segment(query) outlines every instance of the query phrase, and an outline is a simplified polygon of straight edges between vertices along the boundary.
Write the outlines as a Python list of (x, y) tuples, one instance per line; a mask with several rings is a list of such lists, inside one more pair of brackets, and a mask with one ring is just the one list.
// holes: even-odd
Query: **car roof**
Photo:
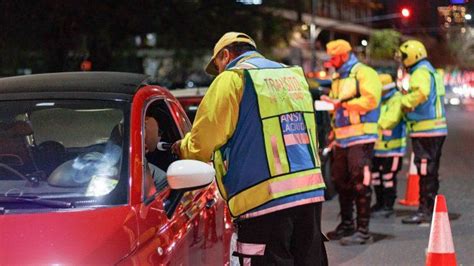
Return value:
[(111, 93), (133, 95), (138, 89), (142, 85), (147, 83), (148, 75), (140, 74), (117, 72), (64, 72), (62, 73), (56, 73), (38, 74), (22, 76), (17, 76), (4, 78), (0, 78), (0, 94), (33, 93), (48, 93), (64, 92), (68, 93), (72, 92)]

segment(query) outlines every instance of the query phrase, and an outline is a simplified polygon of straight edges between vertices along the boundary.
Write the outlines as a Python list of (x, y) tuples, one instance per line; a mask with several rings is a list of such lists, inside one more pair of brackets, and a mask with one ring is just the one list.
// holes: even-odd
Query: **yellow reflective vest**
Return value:
[[(213, 159), (216, 170), (216, 179), (220, 192), (228, 204), (231, 215), (243, 219), (257, 216), (299, 205), (323, 201), (325, 185), (320, 172), (320, 162), (317, 151), (316, 127), (312, 99), (302, 71), (299, 67), (286, 67), (280, 64), (266, 59), (256, 53), (245, 53), (230, 63), (225, 71), (216, 78), (218, 81), (220, 75), (229, 75), (225, 72), (232, 72), (234, 77), (241, 77), (243, 89), (238, 107), (238, 120), (233, 131), (223, 145), (211, 147), (215, 150)], [(180, 149), (189, 155), (193, 134), (200, 135), (193, 126), (191, 134), (184, 139)], [(206, 137), (212, 142), (213, 133), (209, 132)], [(219, 89), (225, 90), (227, 84), (221, 83)]]
[(408, 94), (404, 95), (401, 102), (406, 109), (412, 109), (406, 114), (407, 122), (411, 137), (426, 137), (443, 136), (447, 135), (447, 127), (444, 103), (445, 88), (442, 78), (427, 60), (422, 60), (410, 69), (410, 77)]
[(402, 94), (394, 88), (382, 96), (381, 114), (378, 123), (380, 128), (377, 141), (374, 147), (374, 155), (377, 157), (386, 157), (403, 156), (406, 151), (406, 124), (403, 118), (403, 113), (401, 104)]
[(353, 54), (350, 58), (338, 71), (340, 76), (334, 79), (331, 88), (330, 97), (342, 101), (342, 107), (335, 110), (333, 116), (333, 127), (335, 134), (335, 139), (337, 146), (346, 147), (357, 144), (368, 143), (372, 143), (376, 141), (378, 128), (377, 123), (380, 113), (380, 104), (382, 85), (376, 71), (369, 67), (363, 64), (358, 62)]

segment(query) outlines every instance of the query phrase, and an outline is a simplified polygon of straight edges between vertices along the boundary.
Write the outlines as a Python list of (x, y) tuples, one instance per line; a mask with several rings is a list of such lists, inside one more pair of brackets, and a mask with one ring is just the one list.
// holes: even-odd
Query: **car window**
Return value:
[[(83, 147), (107, 142), (111, 134), (111, 130), (123, 120), (123, 113), (121, 110), (112, 108), (102, 108), (93, 110), (89, 109), (80, 110), (78, 109), (56, 108), (49, 108), (36, 111), (31, 114), (31, 121), (35, 128), (35, 139), (38, 144), (48, 141), (54, 141), (62, 143), (66, 148), (79, 147)], [(84, 127), (84, 125), (94, 125), (93, 130)]]
[(182, 137), (179, 128), (178, 128), (171, 112), (169, 103), (162, 99), (156, 99), (149, 102), (143, 113), (143, 122), (142, 129), (144, 133), (142, 136), (144, 170), (143, 185), (143, 200), (147, 201), (159, 192), (168, 186), (166, 176), (166, 171), (169, 165), (178, 158), (170, 152), (170, 145)]
[(26, 101), (0, 101), (0, 195), (26, 195), (53, 198), (59, 198), (105, 205), (126, 203), (128, 198), (128, 133), (123, 129), (128, 127), (129, 106), (120, 102), (96, 100), (76, 100)]
[(181, 133), (185, 134), (191, 130), (191, 124), (188, 118), (188, 116), (179, 105), (178, 102), (174, 101), (168, 101), (172, 111), (179, 126), (183, 132)]

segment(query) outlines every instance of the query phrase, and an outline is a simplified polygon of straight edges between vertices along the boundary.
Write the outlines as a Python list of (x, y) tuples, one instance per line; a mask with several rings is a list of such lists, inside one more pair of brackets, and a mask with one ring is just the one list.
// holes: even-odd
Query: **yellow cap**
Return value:
[(227, 32), (222, 36), (214, 46), (213, 55), (210, 61), (206, 67), (205, 71), (209, 74), (213, 75), (217, 75), (218, 71), (213, 61), (219, 52), (225, 47), (231, 44), (236, 43), (246, 43), (251, 45), (256, 48), (258, 48), (257, 47), (254, 41), (251, 37), (244, 33), (236, 32)]
[(392, 76), (389, 74), (378, 74), (379, 78), (383, 86), (383, 91), (389, 90), (395, 87), (397, 86), (393, 80)]
[(347, 41), (340, 39), (329, 42), (326, 46), (327, 50), (327, 54), (331, 56), (341, 55), (347, 53), (351, 51), (352, 49), (351, 45)]

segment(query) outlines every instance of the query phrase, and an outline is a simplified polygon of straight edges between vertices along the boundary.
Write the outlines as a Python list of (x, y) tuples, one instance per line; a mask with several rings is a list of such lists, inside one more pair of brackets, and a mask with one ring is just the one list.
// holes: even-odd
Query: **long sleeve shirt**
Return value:
[(356, 78), (359, 84), (360, 97), (355, 98), (346, 102), (341, 105), (345, 108), (350, 111), (366, 112), (370, 111), (374, 109), (378, 106), (380, 102), (381, 90), (381, 84), (375, 71), (369, 68), (364, 68), (357, 72)]
[(214, 80), (205, 95), (197, 111), (191, 132), (187, 133), (183, 139), (180, 146), (182, 158), (190, 159), (194, 159), (206, 162), (210, 160), (213, 152), (225, 144), (232, 136), (235, 130), (238, 121), (240, 101), (241, 101), (243, 92), (243, 79), (240, 73), (233, 71), (224, 71)]
[(419, 68), (415, 71), (414, 71), (410, 79), (409, 85), (409, 89), (407, 94), (402, 96), (401, 105), (407, 108), (414, 109), (419, 105), (425, 102), (428, 98), (430, 93), (431, 83), (431, 78), (430, 74), (428, 70), (424, 68)]

